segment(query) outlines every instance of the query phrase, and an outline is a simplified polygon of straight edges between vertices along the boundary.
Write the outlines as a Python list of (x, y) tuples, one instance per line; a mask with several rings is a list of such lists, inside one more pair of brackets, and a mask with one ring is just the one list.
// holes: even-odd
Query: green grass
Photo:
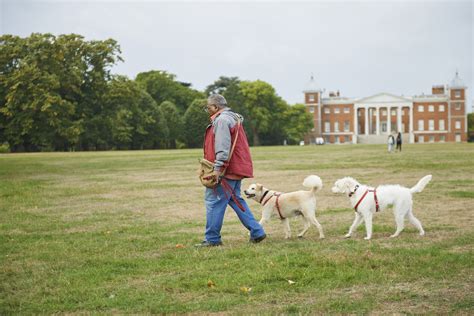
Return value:
[[(474, 147), (470, 144), (425, 144), (404, 146), (404, 152), (389, 155), (383, 146), (321, 146), (252, 148), (256, 179), (244, 181), (244, 186), (256, 181), (279, 191), (299, 190), (305, 175), (316, 174), (322, 178), (325, 187), (318, 194), (318, 218), (325, 230), (326, 240), (319, 240), (317, 230), (311, 227), (304, 239), (285, 240), (281, 225), (275, 216), (266, 227), (268, 238), (259, 245), (248, 244), (248, 235), (231, 209), (227, 212), (222, 232), (224, 247), (196, 250), (193, 245), (202, 239), (205, 220), (203, 190), (195, 176), (200, 150), (19, 154), (0, 155), (0, 314), (105, 313), (168, 313), (297, 314), (470, 314), (474, 313), (473, 220), (474, 165), (473, 161)], [(414, 196), (414, 210), (428, 234), (421, 238), (409, 223), (398, 239), (387, 238), (395, 229), (391, 210), (375, 215), (373, 240), (363, 241), (365, 230), (362, 226), (351, 240), (342, 239), (353, 219), (353, 212), (346, 197), (332, 194), (330, 188), (336, 179), (351, 175), (361, 182), (373, 185), (395, 183), (411, 187), (425, 174), (433, 174), (433, 179), (423, 192)], [(294, 236), (303, 226), (297, 218), (290, 222)], [(257, 203), (249, 202), (256, 217), (261, 217)], [(209, 280), (216, 285), (208, 288)]]

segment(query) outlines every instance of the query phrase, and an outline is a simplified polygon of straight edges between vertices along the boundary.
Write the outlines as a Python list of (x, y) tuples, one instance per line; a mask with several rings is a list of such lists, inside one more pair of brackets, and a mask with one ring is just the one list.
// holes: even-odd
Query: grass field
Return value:
[[(388, 154), (383, 145), (279, 147), (252, 148), (256, 179), (244, 181), (243, 188), (255, 180), (270, 188), (286, 192), (301, 189), (304, 176), (315, 174), (322, 178), (324, 187), (318, 194), (317, 216), (325, 231), (326, 239), (319, 241), (317, 231), (313, 226), (303, 240), (286, 240), (278, 218), (274, 217), (266, 228), (268, 237), (262, 244), (249, 244), (247, 234), (232, 209), (228, 209), (222, 231), (224, 246), (210, 249), (194, 249), (193, 244), (202, 241), (205, 222), (203, 191), (195, 175), (200, 150), (21, 154), (0, 155), (0, 314), (75, 313), (136, 313), (327, 314), (391, 314), (395, 313), (438, 314), (474, 314), (474, 146), (470, 144), (405, 145), (402, 153)], [(373, 240), (365, 241), (363, 224), (351, 240), (343, 239), (354, 217), (346, 196), (331, 194), (330, 188), (336, 179), (351, 175), (361, 182), (373, 185), (394, 183), (412, 187), (423, 175), (432, 174), (433, 179), (423, 192), (414, 196), (414, 212), (425, 228), (427, 234), (421, 238), (409, 223), (398, 239), (387, 238), (395, 229), (392, 210), (375, 215)], [(302, 226), (300, 220), (292, 220), (291, 225), (294, 235)], [(254, 214), (260, 219), (260, 206), (250, 200)]]

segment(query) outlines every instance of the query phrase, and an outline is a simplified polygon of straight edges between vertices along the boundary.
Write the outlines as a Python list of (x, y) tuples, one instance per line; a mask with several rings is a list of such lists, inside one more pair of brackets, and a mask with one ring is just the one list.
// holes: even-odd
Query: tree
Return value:
[(240, 90), (243, 97), (243, 103), (247, 116), (248, 125), (252, 133), (253, 145), (257, 146), (261, 144), (261, 139), (264, 140), (263, 144), (281, 144), (285, 135), (283, 131), (283, 114), (288, 105), (276, 93), (273, 87), (269, 84), (259, 80), (256, 81), (244, 81), (240, 83)]
[(113, 146), (120, 149), (141, 149), (164, 148), (169, 133), (165, 117), (161, 109), (149, 95), (139, 87), (137, 83), (122, 76), (117, 76), (110, 82), (104, 106), (107, 109), (106, 118), (102, 121), (107, 122), (107, 126), (111, 133), (111, 138)]
[(113, 40), (85, 42), (81, 36), (75, 34), (55, 36), (51, 34), (42, 34), (34, 33), (26, 38), (9, 35), (0, 36), (0, 143), (8, 142), (13, 151), (66, 150), (77, 147), (87, 126), (83, 124), (98, 111), (94, 108), (101, 104), (100, 97), (103, 93), (109, 76), (110, 66), (121, 60), (117, 43)]
[(205, 96), (200, 92), (190, 88), (190, 84), (180, 82), (175, 80), (176, 76), (165, 71), (155, 71), (142, 72), (137, 75), (136, 80), (143, 89), (147, 91), (157, 104), (160, 104), (165, 101), (169, 101), (175, 104), (181, 113), (185, 112), (188, 105), (192, 103), (192, 101), (198, 98), (202, 98)]
[(175, 104), (168, 101), (164, 101), (160, 106), (160, 110), (163, 112), (164, 118), (167, 123), (169, 131), (168, 137), (166, 140), (166, 147), (176, 149), (176, 144), (179, 139), (183, 140), (184, 136), (183, 137), (183, 131), (184, 127), (182, 114), (181, 116)]
[(468, 133), (468, 141), (470, 142), (474, 142), (474, 113), (468, 113), (467, 115)]
[(293, 106), (289, 106), (283, 115), (284, 126), (285, 134), (289, 144), (296, 144), (303, 139), (305, 134), (309, 132), (313, 126), (312, 120), (312, 116), (305, 110), (305, 105), (301, 104), (297, 104)]
[(205, 130), (207, 125), (210, 123), (208, 114), (203, 110), (206, 105), (207, 99), (195, 99), (191, 104), (184, 115), (184, 138), (186, 143), (188, 147), (193, 148), (201, 147), (203, 144)]

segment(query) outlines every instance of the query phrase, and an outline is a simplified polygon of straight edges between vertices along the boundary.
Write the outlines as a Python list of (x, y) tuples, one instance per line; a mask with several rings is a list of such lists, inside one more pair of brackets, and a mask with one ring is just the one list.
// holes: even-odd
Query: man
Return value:
[[(228, 204), (233, 208), (241, 222), (250, 232), (250, 242), (257, 243), (265, 239), (266, 235), (262, 227), (255, 219), (245, 200), (241, 196), (241, 179), (253, 177), (253, 167), (247, 138), (242, 125), (243, 118), (238, 114), (234, 113), (227, 105), (225, 98), (218, 94), (209, 96), (205, 110), (209, 113), (211, 123), (206, 130), (204, 144), (204, 158), (214, 163), (214, 177), (221, 180), (215, 189), (206, 188), (205, 194), (206, 216), (206, 223), (205, 240), (195, 246), (202, 247), (221, 246), (222, 242), (220, 233), (226, 208)], [(235, 141), (235, 147), (229, 162), (230, 151)]]

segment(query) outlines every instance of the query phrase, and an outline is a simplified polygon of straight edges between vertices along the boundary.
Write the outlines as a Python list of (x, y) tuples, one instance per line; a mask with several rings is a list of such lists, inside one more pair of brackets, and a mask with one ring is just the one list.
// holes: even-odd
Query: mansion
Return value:
[(466, 87), (457, 72), (450, 85), (436, 85), (432, 87), (432, 94), (408, 97), (382, 93), (367, 97), (355, 99), (340, 96), (339, 91), (329, 93), (329, 97), (322, 97), (323, 90), (316, 88), (313, 76), (304, 92), (306, 110), (313, 115), (314, 128), (305, 138), (305, 144), (315, 144), (317, 138), (323, 138), (326, 143), (386, 143), (389, 134), (401, 132), (405, 143), (442, 142), (463, 142), (467, 140)]

